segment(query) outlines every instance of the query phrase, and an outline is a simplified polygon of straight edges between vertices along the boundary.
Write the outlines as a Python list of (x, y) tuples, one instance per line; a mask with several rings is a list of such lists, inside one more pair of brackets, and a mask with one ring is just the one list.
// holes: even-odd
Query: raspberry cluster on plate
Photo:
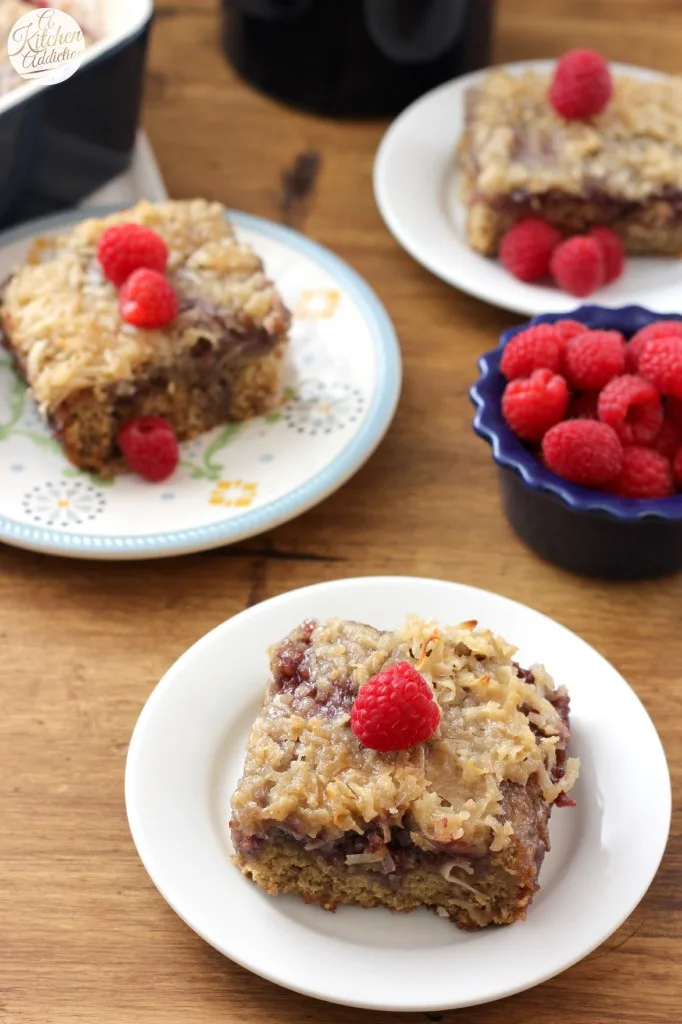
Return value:
[(612, 283), (622, 275), (625, 264), (624, 248), (617, 234), (605, 225), (594, 226), (586, 235), (574, 235), (562, 240), (561, 233), (540, 217), (533, 216), (522, 219), (507, 231), (500, 244), (500, 261), (512, 275), (528, 283), (538, 282), (550, 276), (560, 289), (578, 297), (585, 297), (604, 285)]
[(514, 336), (504, 349), (499, 368), (508, 381), (502, 397), (502, 416), (519, 439), (539, 447), (538, 455), (553, 472), (573, 483), (632, 498), (662, 498), (682, 490), (682, 321), (656, 321), (627, 339), (616, 330), (591, 330), (576, 321), (568, 319), (532, 326)]

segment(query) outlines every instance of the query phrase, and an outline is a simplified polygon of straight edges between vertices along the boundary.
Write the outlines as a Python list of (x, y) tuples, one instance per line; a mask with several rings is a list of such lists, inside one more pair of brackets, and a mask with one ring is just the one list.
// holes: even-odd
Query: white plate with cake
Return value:
[(76, 211), (17, 228), (0, 236), (0, 317), (5, 351), (0, 353), (0, 540), (51, 554), (108, 559), (162, 557), (215, 547), (261, 533), (309, 509), (343, 484), (373, 452), (391, 422), (399, 396), (401, 367), (398, 343), (388, 315), (366, 283), (337, 256), (287, 228), (201, 200), (141, 203), (118, 214)]
[(273, 982), (316, 998), (375, 1010), (424, 1011), (470, 1006), (513, 994), (549, 979), (584, 957), (622, 924), (644, 895), (657, 869), (667, 841), (671, 809), (670, 783), (664, 752), (651, 720), (627, 682), (596, 651), (562, 626), (531, 609), (492, 593), (435, 579), (373, 577), (323, 583), (272, 598), (229, 619), (186, 652), (154, 689), (135, 726), (126, 765), (126, 804), (131, 831), (141, 859), (160, 893), (191, 928), (228, 957)]
[(613, 307), (634, 303), (664, 311), (678, 310), (682, 278), (682, 196), (682, 79), (627, 65), (611, 64), (614, 94), (601, 115), (584, 121), (565, 121), (553, 112), (546, 97), (555, 61), (529, 61), (469, 74), (435, 89), (407, 108), (389, 128), (378, 150), (374, 170), (374, 192), (380, 212), (395, 238), (419, 263), (450, 284), (484, 301), (523, 314), (569, 311), (580, 300), (548, 282), (527, 283), (512, 276), (496, 258), (502, 232), (514, 222), (529, 215), (545, 217), (566, 236), (601, 223), (611, 227), (622, 237), (628, 254), (624, 273), (618, 280), (590, 293), (590, 301)]

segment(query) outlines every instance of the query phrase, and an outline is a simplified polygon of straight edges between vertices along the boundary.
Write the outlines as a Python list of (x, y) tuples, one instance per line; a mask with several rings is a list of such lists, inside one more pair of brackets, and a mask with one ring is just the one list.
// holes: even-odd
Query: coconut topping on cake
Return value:
[[(237, 240), (221, 204), (192, 200), (151, 204), (144, 200), (134, 208), (102, 219), (87, 219), (65, 236), (40, 240), (33, 248), (27, 265), (17, 270), (4, 289), (1, 313), (16, 354), (23, 365), (33, 395), (44, 413), (54, 409), (68, 394), (90, 387), (103, 388), (109, 383), (129, 380), (148, 366), (170, 365), (182, 352), (193, 347), (200, 338), (217, 347), (227, 328), (243, 332), (261, 330), (272, 336), (285, 335), (290, 317), (255, 252)], [(179, 298), (180, 311), (173, 323), (162, 329), (139, 329), (121, 320), (117, 289), (104, 278), (96, 254), (98, 240), (107, 227), (128, 222), (138, 223), (157, 231), (170, 249), (167, 276)]]
[(591, 190), (639, 203), (668, 189), (682, 190), (682, 77), (645, 81), (615, 74), (613, 97), (604, 111), (592, 119), (567, 121), (555, 113), (547, 99), (551, 76), (530, 71), (517, 76), (499, 69), (467, 94), (467, 128), (460, 157), (478, 192), (487, 197), (516, 190), (540, 194), (554, 189), (577, 196)]
[[(540, 665), (525, 673), (512, 661), (516, 648), (473, 622), (445, 628), (412, 616), (395, 632), (381, 632), (365, 625), (338, 620), (305, 624), (272, 651), (273, 678), (249, 743), (244, 774), (233, 798), (233, 825), (247, 834), (257, 834), (266, 823), (278, 823), (302, 837), (335, 839), (350, 831), (362, 832), (371, 821), (385, 828), (411, 822), (413, 842), (428, 850), (432, 844), (456, 843), (464, 849), (503, 850), (513, 829), (502, 813), (505, 783), (527, 784), (534, 775), (546, 802), (551, 803), (570, 789), (578, 775), (578, 760), (564, 761), (567, 729), (560, 707), (568, 698)], [(440, 723), (432, 739), (408, 750), (382, 753), (365, 748), (350, 729), (350, 710), (359, 689), (384, 668), (402, 661), (415, 666), (430, 686), (441, 711)]]

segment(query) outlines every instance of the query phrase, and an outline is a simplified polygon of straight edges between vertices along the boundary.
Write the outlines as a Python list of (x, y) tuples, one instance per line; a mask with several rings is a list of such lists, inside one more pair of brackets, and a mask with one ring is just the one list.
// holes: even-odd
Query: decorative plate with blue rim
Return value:
[[(0, 355), (0, 541), (52, 554), (99, 559), (136, 559), (177, 555), (224, 545), (258, 534), (298, 515), (323, 500), (353, 475), (377, 447), (393, 417), (400, 392), (401, 368), (399, 349), (392, 323), (372, 290), (350, 267), (332, 253), (295, 232), (251, 215), (230, 213), (241, 238), (255, 247), (293, 314), (290, 349), (285, 366), (283, 404), (271, 415), (219, 428), (181, 446), (181, 463), (174, 476), (162, 484), (150, 484), (131, 474), (107, 482), (80, 472), (70, 465), (42, 423), (37, 410), (5, 356)], [(22, 262), (34, 236), (63, 231), (86, 215), (80, 210), (33, 222), (0, 235), (0, 281)]]

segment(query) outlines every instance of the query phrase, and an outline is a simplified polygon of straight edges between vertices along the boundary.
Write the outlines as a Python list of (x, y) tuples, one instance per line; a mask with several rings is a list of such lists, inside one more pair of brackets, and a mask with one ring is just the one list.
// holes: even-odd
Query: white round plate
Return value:
[[(53, 554), (102, 559), (151, 558), (208, 549), (253, 536), (294, 517), (320, 502), (350, 478), (376, 449), (392, 419), (400, 392), (401, 366), (396, 334), (384, 309), (367, 284), (350, 267), (326, 249), (286, 228), (246, 214), (230, 213), (240, 237), (256, 249), (294, 316), (284, 375), (285, 403), (272, 415), (222, 427), (181, 446), (181, 465), (170, 480), (154, 486), (129, 473), (109, 483), (83, 474), (69, 464), (49, 434), (6, 357), (0, 356), (0, 541)], [(17, 228), (0, 236), (0, 282), (22, 261), (34, 237), (63, 231), (80, 219), (104, 212), (87, 210), (63, 214)]]
[[(428, 270), (459, 289), (489, 303), (525, 315), (571, 311), (580, 301), (553, 286), (527, 284), (514, 278), (496, 261), (470, 250), (465, 237), (465, 209), (459, 197), (459, 181), (454, 165), (455, 147), (464, 129), (464, 99), (467, 89), (490, 73), (486, 70), (466, 75), (431, 91), (407, 108), (391, 125), (379, 146), (374, 167), (374, 189), (376, 202), (386, 224), (400, 245)], [(611, 307), (636, 304), (663, 312), (679, 311), (682, 288), (682, 262), (673, 258), (629, 258), (622, 278), (590, 295), (589, 302)], [(529, 61), (506, 65), (513, 74), (527, 70), (550, 71), (554, 61)], [(627, 65), (613, 64), (613, 70), (643, 78), (662, 78), (663, 74)]]
[[(319, 999), (376, 1010), (419, 1011), (464, 1007), (504, 997), (543, 982), (586, 955), (618, 928), (643, 897), (658, 867), (667, 840), (671, 810), (670, 782), (664, 752), (652, 723), (639, 700), (615, 669), (581, 639), (536, 611), (492, 593), (445, 581), (400, 577), (375, 577), (328, 582), (281, 595), (240, 613), (208, 634), (180, 658), (155, 689), (137, 721), (128, 753), (125, 790), (128, 818), (137, 850), (156, 887), (181, 918), (204, 939), (239, 964), (280, 985)], [(390, 629), (412, 612), (450, 624), (474, 618), (519, 645), (521, 663), (544, 662), (558, 683), (569, 687), (572, 704), (573, 750), (583, 761), (573, 809), (555, 809), (551, 822), (552, 849), (541, 870), (541, 888), (524, 923), (467, 934), (427, 911), (395, 916), (385, 910), (342, 907), (333, 915), (290, 896), (270, 898), (245, 879), (230, 862), (229, 799), (241, 773), (247, 738), (261, 702), (268, 675), (267, 648), (306, 618), (345, 617)]]

